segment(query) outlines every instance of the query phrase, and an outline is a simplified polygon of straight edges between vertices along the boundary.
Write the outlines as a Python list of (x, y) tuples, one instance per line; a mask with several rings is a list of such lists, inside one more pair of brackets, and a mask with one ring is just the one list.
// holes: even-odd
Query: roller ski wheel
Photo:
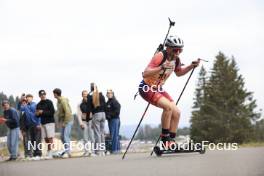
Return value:
[(156, 156), (160, 157), (162, 154), (163, 153), (158, 146), (155, 146), (153, 150), (155, 151), (153, 152), (157, 155)]

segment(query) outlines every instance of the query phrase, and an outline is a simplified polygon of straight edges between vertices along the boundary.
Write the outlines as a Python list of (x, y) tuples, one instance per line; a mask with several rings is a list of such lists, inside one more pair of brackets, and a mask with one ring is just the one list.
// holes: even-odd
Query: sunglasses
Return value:
[(181, 48), (176, 48), (171, 51), (176, 52), (180, 52), (181, 53), (183, 49)]

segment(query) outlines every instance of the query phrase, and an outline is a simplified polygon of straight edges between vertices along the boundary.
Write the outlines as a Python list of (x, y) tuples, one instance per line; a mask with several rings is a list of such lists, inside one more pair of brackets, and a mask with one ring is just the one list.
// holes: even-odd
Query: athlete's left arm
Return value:
[(185, 67), (183, 67), (179, 66), (175, 68), (175, 71), (174, 71), (177, 76), (182, 76), (189, 72), (191, 70), (199, 65), (200, 61), (199, 59), (195, 61), (194, 61), (189, 65)]

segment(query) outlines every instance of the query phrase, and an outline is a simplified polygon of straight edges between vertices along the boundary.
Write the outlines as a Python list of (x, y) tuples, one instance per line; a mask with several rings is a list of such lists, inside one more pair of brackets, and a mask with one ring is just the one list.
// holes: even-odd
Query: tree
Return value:
[(200, 72), (201, 80), (197, 86), (196, 93), (196, 100), (194, 104), (191, 120), (191, 135), (193, 139), (198, 141), (205, 140), (212, 142), (234, 142), (241, 143), (250, 140), (253, 134), (253, 123), (260, 117), (260, 113), (256, 112), (256, 100), (253, 99), (253, 93), (246, 90), (243, 77), (238, 73), (238, 69), (234, 57), (228, 59), (223, 53), (219, 52), (212, 68), (210, 77), (207, 81), (202, 73)]
[(204, 93), (207, 77), (206, 78), (207, 73), (204, 67), (202, 66), (200, 70), (198, 80), (197, 87), (195, 90), (195, 95), (193, 108), (191, 122), (191, 126), (190, 133), (193, 138), (193, 140), (197, 141), (201, 141), (200, 137), (202, 136), (202, 129), (204, 129), (205, 128), (201, 126), (203, 125), (206, 126), (206, 123), (202, 123), (201, 125), (200, 121), (201, 121), (203, 116), (202, 115), (200, 110), (203, 103)]
[(264, 119), (261, 119), (259, 122), (258, 120), (254, 126), (254, 133), (255, 141), (259, 141), (263, 142), (264, 140)]

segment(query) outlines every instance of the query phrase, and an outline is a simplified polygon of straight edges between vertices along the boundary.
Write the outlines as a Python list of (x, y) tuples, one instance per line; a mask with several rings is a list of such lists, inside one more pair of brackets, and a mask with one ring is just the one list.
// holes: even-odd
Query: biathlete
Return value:
[(162, 87), (170, 75), (174, 72), (178, 76), (183, 76), (195, 67), (199, 66), (200, 59), (195, 60), (189, 65), (185, 67), (182, 67), (181, 62), (179, 56), (183, 50), (184, 44), (183, 40), (176, 36), (169, 36), (165, 43), (166, 49), (155, 54), (143, 73), (143, 79), (139, 86), (139, 93), (143, 99), (155, 106), (159, 108), (163, 109), (161, 120), (162, 129), (161, 134), (161, 140), (165, 146), (175, 143), (176, 132), (179, 123), (180, 115), (180, 111), (169, 94), (165, 91)]

